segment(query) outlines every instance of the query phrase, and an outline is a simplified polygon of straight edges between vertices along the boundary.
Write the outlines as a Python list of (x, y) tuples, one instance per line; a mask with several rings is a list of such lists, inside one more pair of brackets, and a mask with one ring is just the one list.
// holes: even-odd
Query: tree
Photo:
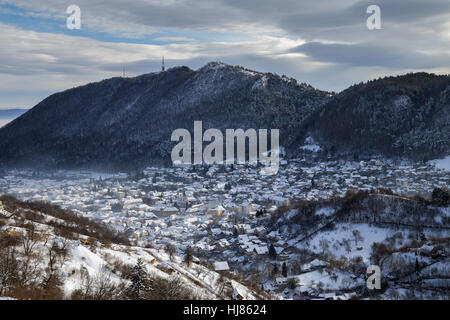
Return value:
[(123, 209), (123, 204), (121, 203), (116, 203), (111, 205), (111, 210), (114, 212), (121, 212)]
[(5, 294), (15, 285), (18, 280), (19, 276), (18, 271), (19, 267), (18, 265), (18, 261), (16, 258), (16, 251), (12, 248), (0, 248), (0, 296)]
[(277, 254), (273, 244), (272, 242), (269, 248), (269, 257), (273, 260), (275, 260), (277, 258)]
[(282, 267), (282, 273), (283, 277), (287, 277), (287, 267), (285, 262), (283, 262)]
[(328, 249), (329, 248), (329, 244), (328, 240), (324, 239), (321, 239), (319, 243), (319, 244), (322, 249), (322, 253), (325, 254), (325, 253)]
[(193, 258), (193, 251), (191, 247), (187, 247), (185, 251), (184, 261), (187, 266), (190, 266), (191, 262), (192, 264)]
[(277, 275), (279, 271), (278, 269), (278, 265), (276, 264), (273, 265), (272, 273), (272, 277), (276, 276)]
[(169, 259), (172, 261), (173, 261), (174, 255), (176, 250), (174, 246), (172, 244), (168, 243), (167, 243), (165, 247), (165, 249), (169, 255)]
[(134, 300), (142, 300), (146, 298), (151, 289), (150, 284), (143, 260), (140, 257), (137, 261), (136, 265), (132, 268), (130, 276), (131, 284), (127, 291), (127, 297)]
[(355, 244), (356, 247), (358, 242), (358, 241), (362, 241), (363, 239), (363, 238), (360, 233), (359, 230), (354, 229), (352, 233), (353, 233)]
[(342, 241), (344, 246), (347, 253), (350, 253), (351, 252), (350, 239), (343, 239), (343, 241)]
[(443, 189), (439, 188), (434, 188), (432, 194), (432, 201), (434, 204), (441, 205), (445, 205), (450, 204), (450, 196), (449, 192)]
[(24, 254), (28, 258), (33, 251), (33, 249), (39, 240), (39, 236), (37, 232), (36, 233), (34, 224), (30, 224), (29, 226), (28, 224), (28, 229), (26, 230), (26, 234), (21, 236), (21, 240), (24, 253)]
[(296, 278), (292, 278), (288, 279), (287, 283), (287, 287), (292, 290), (294, 290), (297, 286), (298, 285), (297, 280)]

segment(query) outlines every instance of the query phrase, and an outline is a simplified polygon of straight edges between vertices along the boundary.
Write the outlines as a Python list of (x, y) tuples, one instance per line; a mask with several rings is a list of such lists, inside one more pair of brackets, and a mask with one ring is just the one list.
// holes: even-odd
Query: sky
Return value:
[[(0, 0), (0, 108), (30, 108), (51, 94), (91, 82), (122, 75), (124, 67), (127, 76), (159, 71), (161, 67), (161, 57), (164, 55), (167, 68), (182, 65), (197, 69), (211, 61), (219, 61), (263, 72), (270, 72), (295, 78), (300, 82), (306, 82), (319, 89), (338, 92), (353, 84), (384, 76), (423, 71), (450, 75), (450, 0), (348, 0), (344, 1), (330, 0), (311, 1), (291, 0), (72, 0)], [(380, 7), (381, 28), (371, 30), (365, 24), (371, 14), (366, 11), (371, 4)], [(71, 13), (66, 13), (70, 4), (80, 7), (81, 29), (69, 29), (66, 22)]]

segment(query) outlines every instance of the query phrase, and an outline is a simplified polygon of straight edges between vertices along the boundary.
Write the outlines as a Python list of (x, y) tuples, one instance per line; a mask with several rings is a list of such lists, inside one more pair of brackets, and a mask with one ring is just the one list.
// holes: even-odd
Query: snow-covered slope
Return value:
[[(53, 206), (55, 211), (50, 214), (45, 212), (22, 207), (22, 202), (9, 199), (0, 208), (0, 292), (0, 296), (22, 299), (136, 299), (134, 284), (138, 282), (148, 281), (150, 289), (141, 298), (160, 299), (230, 299), (233, 289), (238, 289), (245, 299), (256, 299), (261, 297), (234, 279), (211, 270), (207, 265), (198, 263), (184, 263), (182, 257), (171, 256), (162, 248), (145, 248), (129, 245), (112, 243), (107, 239), (86, 236), (95, 232), (101, 236), (103, 226), (99, 224), (79, 226), (79, 233), (71, 232), (72, 217), (67, 215), (61, 219), (56, 218), (62, 211)], [(143, 266), (143, 270), (136, 281), (136, 267), (140, 262)]]

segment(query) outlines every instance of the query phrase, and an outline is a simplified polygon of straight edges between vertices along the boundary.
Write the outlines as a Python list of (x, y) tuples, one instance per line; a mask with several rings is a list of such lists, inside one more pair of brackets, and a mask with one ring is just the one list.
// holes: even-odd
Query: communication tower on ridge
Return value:
[(166, 71), (165, 70), (165, 67), (164, 56), (162, 58), (162, 72)]

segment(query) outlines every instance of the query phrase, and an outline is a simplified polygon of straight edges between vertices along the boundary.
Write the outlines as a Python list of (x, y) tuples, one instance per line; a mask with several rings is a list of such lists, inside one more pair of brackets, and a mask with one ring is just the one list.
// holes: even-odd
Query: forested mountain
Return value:
[(423, 73), (417, 73), (400, 76), (384, 78), (353, 86), (337, 95), (314, 114), (314, 135), (320, 143), (333, 153), (376, 154), (405, 157), (422, 160), (444, 156), (450, 154), (450, 77)]
[(193, 129), (194, 120), (203, 120), (203, 129), (212, 128), (224, 129), (251, 128), (280, 128), (280, 144), (288, 146), (300, 141), (305, 132), (304, 127), (305, 121), (316, 108), (328, 101), (330, 94), (313, 88), (289, 78), (255, 72), (246, 69), (213, 62), (196, 71), (183, 67), (177, 67), (164, 72), (147, 74), (133, 78), (114, 78), (61, 92), (48, 97), (28, 112), (0, 130), (0, 162), (8, 164), (35, 164), (39, 162), (60, 166), (125, 165), (138, 165), (170, 160), (170, 152), (174, 144), (170, 140), (172, 131), (179, 128)]
[(21, 115), (27, 111), (29, 111), (26, 109), (0, 109), (0, 119), (13, 119)]
[(379, 155), (420, 159), (435, 158), (450, 154), (450, 77), (421, 73), (379, 79), (352, 86), (337, 95), (333, 95), (287, 77), (252, 71), (241, 67), (212, 62), (195, 71), (185, 67), (176, 67), (164, 72), (146, 74), (133, 78), (114, 78), (72, 89), (52, 95), (12, 122), (0, 129), (0, 165), (31, 165), (41, 164), (63, 167), (136, 167), (141, 165), (170, 163), (170, 154), (175, 142), (171, 142), (171, 133), (178, 128), (186, 128), (192, 132), (194, 120), (203, 120), (203, 130), (210, 128), (226, 129), (231, 128), (280, 129), (280, 145), (285, 147), (288, 155), (295, 155), (310, 133), (326, 153), (336, 155)]

